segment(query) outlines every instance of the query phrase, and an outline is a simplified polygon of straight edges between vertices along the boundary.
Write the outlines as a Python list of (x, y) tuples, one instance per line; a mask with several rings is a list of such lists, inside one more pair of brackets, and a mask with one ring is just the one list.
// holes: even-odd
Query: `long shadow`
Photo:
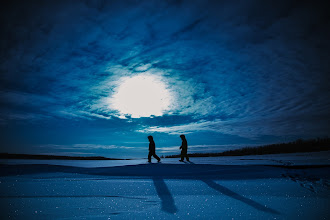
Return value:
[(166, 212), (172, 214), (176, 213), (177, 212), (177, 208), (175, 204), (174, 200), (167, 186), (162, 178), (155, 178), (154, 176), (153, 181), (158, 195), (161, 200), (161, 209)]
[[(87, 168), (66, 166), (37, 164), (29, 165), (0, 165), (0, 177), (44, 173), (56, 173), (83, 174), (95, 176), (110, 176), (114, 177), (119, 176), (139, 177), (148, 178), (152, 178), (157, 192), (161, 202), (162, 210), (172, 214), (177, 212), (177, 208), (170, 192), (163, 179), (197, 179), (202, 181), (210, 187), (225, 195), (242, 202), (258, 210), (269, 213), (276, 214), (280, 214), (278, 211), (268, 208), (261, 204), (238, 194), (225, 187), (214, 182), (215, 179), (220, 180), (266, 179), (267, 178), (283, 178), (282, 173), (284, 167), (245, 165), (240, 166), (236, 165), (218, 165), (196, 164), (192, 162), (186, 162), (186, 165), (176, 164), (157, 164), (156, 166), (144, 165), (132, 165), (120, 167), (109, 167)], [(325, 167), (316, 167), (312, 166), (306, 168), (327, 168), (330, 166), (326, 165)], [(290, 169), (302, 169), (298, 166), (295, 166)], [(268, 172), (264, 172), (266, 168)]]
[[(280, 214), (279, 212), (273, 209), (269, 208), (266, 207), (252, 200), (238, 194), (225, 187), (218, 184), (213, 181), (214, 180), (208, 179), (201, 179), (201, 181), (202, 181), (212, 188), (223, 194), (228, 196), (245, 203), (246, 204), (256, 209), (261, 211), (266, 212), (273, 214)], [(194, 164), (196, 164), (190, 161), (186, 163)]]
[(236, 193), (227, 188), (216, 183), (212, 180), (207, 179), (205, 180), (201, 179), (201, 181), (202, 181), (208, 185), (210, 187), (225, 195), (237, 200), (238, 200), (256, 209), (261, 211), (273, 214), (280, 214), (279, 212), (273, 209), (265, 207), (265, 206), (248, 198), (247, 198)]

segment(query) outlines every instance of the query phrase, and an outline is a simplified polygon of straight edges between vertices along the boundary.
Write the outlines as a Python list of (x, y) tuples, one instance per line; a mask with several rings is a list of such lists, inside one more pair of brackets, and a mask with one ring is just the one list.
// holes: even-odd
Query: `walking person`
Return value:
[(188, 146), (187, 141), (185, 137), (185, 135), (180, 135), (180, 137), (182, 140), (182, 145), (180, 146), (181, 152), (181, 160), (178, 161), (182, 162), (184, 161), (184, 157), (186, 157), (186, 159), (189, 163), (189, 158), (187, 154)]
[(159, 163), (161, 159), (156, 155), (155, 148), (155, 143), (152, 136), (148, 136), (149, 144), (149, 148), (148, 161), (150, 164), (151, 160), (151, 156), (152, 156), (158, 160)]

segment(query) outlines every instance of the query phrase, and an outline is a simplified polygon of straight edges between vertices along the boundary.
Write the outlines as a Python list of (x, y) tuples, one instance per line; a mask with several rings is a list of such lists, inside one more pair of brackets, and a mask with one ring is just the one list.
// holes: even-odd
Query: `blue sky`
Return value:
[(143, 157), (147, 154), (148, 144), (147, 135), (154, 135), (158, 155), (178, 154), (181, 142), (178, 135), (186, 134), (190, 152), (216, 152), (248, 145), (256, 145), (289, 141), (299, 138), (327, 137), (330, 132), (329, 50), (330, 46), (329, 16), (322, 1), (311, 2), (295, 1), (241, 1), (148, 1), (13, 1), (1, 8), (0, 67), (0, 122), (1, 152), (120, 157)]

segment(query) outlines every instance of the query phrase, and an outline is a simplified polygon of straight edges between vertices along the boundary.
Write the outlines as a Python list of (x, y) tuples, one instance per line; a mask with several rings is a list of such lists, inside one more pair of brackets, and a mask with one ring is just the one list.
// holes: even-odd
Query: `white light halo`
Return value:
[(166, 111), (170, 110), (172, 98), (171, 94), (161, 76), (154, 75), (148, 74), (141, 74), (131, 77), (122, 77), (121, 82), (111, 100), (111, 108), (118, 111), (120, 113), (120, 117), (124, 117), (125, 115), (129, 115), (133, 118), (147, 117), (156, 116), (162, 116)]

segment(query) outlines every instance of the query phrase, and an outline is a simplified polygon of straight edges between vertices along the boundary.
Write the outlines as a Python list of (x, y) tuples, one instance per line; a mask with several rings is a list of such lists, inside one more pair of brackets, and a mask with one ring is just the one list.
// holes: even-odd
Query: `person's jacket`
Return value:
[(150, 142), (149, 145), (149, 151), (151, 152), (155, 152), (155, 142)]
[(187, 151), (188, 145), (187, 144), (187, 140), (183, 140), (182, 143), (181, 147), (179, 148), (182, 149), (183, 151)]

